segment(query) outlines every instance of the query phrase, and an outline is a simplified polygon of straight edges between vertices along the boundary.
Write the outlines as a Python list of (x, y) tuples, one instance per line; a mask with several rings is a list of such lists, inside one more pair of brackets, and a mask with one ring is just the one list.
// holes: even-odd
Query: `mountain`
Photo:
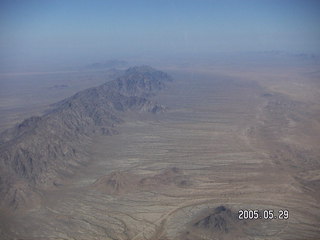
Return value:
[(232, 212), (232, 211), (224, 206), (220, 206), (216, 208), (215, 207), (214, 212), (200, 220), (195, 223), (194, 226), (201, 228), (210, 229), (213, 231), (221, 232), (225, 232), (226, 233), (233, 229), (236, 221), (237, 221), (237, 215), (233, 213)]
[(191, 181), (183, 173), (183, 171), (178, 168), (174, 167), (165, 169), (159, 173), (154, 175), (142, 175), (134, 174), (129, 172), (125, 172), (117, 171), (107, 175), (103, 176), (96, 181), (92, 184), (92, 188), (104, 193), (111, 194), (125, 194), (129, 192), (142, 191), (148, 189), (153, 189), (165, 188), (169, 185), (174, 185), (177, 187), (185, 187), (191, 184)]
[(154, 113), (161, 111), (165, 108), (151, 101), (150, 97), (164, 88), (171, 79), (169, 75), (147, 66), (129, 68), (119, 77), (102, 85), (84, 90), (53, 105), (52, 109), (42, 116), (32, 117), (24, 121), (13, 128), (7, 130), (0, 134), (0, 198), (2, 205), (10, 205), (16, 209), (21, 202), (26, 201), (26, 196), (34, 187), (52, 185), (61, 176), (72, 173), (73, 167), (81, 164), (86, 153), (84, 148), (90, 141), (90, 137), (96, 134), (102, 134), (111, 135), (117, 133), (116, 125), (124, 121), (119, 116), (122, 111), (146, 111)]

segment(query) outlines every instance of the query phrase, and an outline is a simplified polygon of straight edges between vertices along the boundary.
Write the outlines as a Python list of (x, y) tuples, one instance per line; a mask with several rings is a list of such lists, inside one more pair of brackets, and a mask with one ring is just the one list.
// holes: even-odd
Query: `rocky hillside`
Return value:
[(215, 209), (213, 213), (196, 222), (194, 226), (201, 228), (210, 229), (213, 231), (226, 233), (233, 229), (236, 221), (237, 221), (237, 215), (233, 213), (232, 212), (231, 210), (223, 206), (220, 206)]
[[(152, 102), (149, 97), (164, 88), (166, 83), (172, 79), (165, 73), (147, 66), (128, 68), (121, 77), (97, 87), (87, 89), (53, 105), (53, 109), (42, 116), (28, 118), (13, 128), (1, 133), (0, 138), (0, 199), (2, 204), (7, 203), (17, 208), (17, 199), (25, 197), (26, 188), (53, 184), (59, 175), (69, 174), (73, 166), (78, 165), (85, 154), (84, 148), (93, 134), (104, 134), (111, 135), (117, 132), (115, 126), (123, 121), (119, 116), (119, 112), (123, 112), (127, 110), (157, 112), (162, 111), (163, 107)], [(22, 189), (16, 187), (18, 181), (20, 186), (26, 186)]]
[(93, 183), (91, 188), (99, 191), (104, 193), (117, 195), (124, 194), (131, 192), (143, 191), (152, 189), (153, 190), (158, 189), (165, 188), (169, 185), (179, 187), (185, 187), (192, 184), (188, 177), (184, 175), (183, 171), (178, 168), (174, 167), (165, 169), (158, 174), (150, 175), (139, 175), (128, 172), (117, 171), (102, 177), (98, 179)]

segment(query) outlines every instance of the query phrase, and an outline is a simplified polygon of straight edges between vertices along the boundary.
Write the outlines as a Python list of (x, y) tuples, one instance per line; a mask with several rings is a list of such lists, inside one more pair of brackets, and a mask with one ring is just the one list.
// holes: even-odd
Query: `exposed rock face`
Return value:
[(129, 172), (114, 172), (100, 178), (93, 183), (93, 188), (101, 192), (108, 194), (123, 194), (131, 192), (139, 191), (152, 190), (168, 186), (169, 185), (174, 185), (178, 187), (184, 187), (190, 183), (189, 179), (183, 175), (183, 172), (179, 168), (173, 167), (164, 170), (158, 174), (146, 176), (134, 174)]
[(203, 209), (203, 211), (199, 213), (198, 217), (193, 220), (190, 224), (188, 229), (182, 233), (179, 239), (195, 240), (206, 239), (242, 239), (256, 239), (254, 235), (258, 232), (259, 236), (263, 236), (266, 228), (262, 221), (238, 220), (238, 214), (233, 210), (224, 205), (220, 205), (212, 209)]
[(15, 179), (15, 180), (7, 176), (5, 177), (2, 176), (0, 179), (0, 185), (2, 197), (1, 196), (1, 201), (2, 201), (0, 205), (2, 207), (10, 207), (11, 209), (15, 209), (21, 206), (29, 207), (33, 207), (39, 205), (41, 201), (40, 197), (36, 192), (33, 186), (27, 182)]
[(202, 228), (210, 229), (211, 231), (218, 232), (227, 233), (231, 230), (235, 228), (234, 226), (236, 221), (237, 221), (237, 215), (233, 213), (232, 212), (232, 211), (224, 206), (220, 206), (216, 208), (215, 208), (214, 212), (208, 216), (198, 221), (194, 224), (194, 226)]
[[(165, 87), (165, 83), (172, 80), (167, 74), (147, 66), (130, 68), (125, 71), (123, 75), (115, 80), (106, 83), (100, 86), (84, 90), (60, 102), (54, 104), (54, 108), (41, 117), (31, 117), (15, 127), (4, 132), (0, 136), (0, 200), (11, 198), (4, 193), (9, 193), (13, 191), (6, 189), (9, 185), (14, 187), (17, 180), (26, 182), (33, 185), (51, 184), (58, 175), (68, 173), (71, 166), (77, 165), (81, 160), (83, 146), (90, 140), (90, 136), (95, 133), (111, 135), (116, 133), (115, 126), (123, 121), (119, 116), (119, 112), (130, 110), (156, 112), (163, 111), (163, 107), (154, 103), (148, 99), (149, 97)], [(6, 184), (9, 180), (11, 184)]]

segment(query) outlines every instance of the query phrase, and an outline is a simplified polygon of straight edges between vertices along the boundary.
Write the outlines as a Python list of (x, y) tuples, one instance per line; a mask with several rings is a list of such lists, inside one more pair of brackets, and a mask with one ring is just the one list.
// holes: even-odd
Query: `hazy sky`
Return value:
[(320, 0), (304, 0), (260, 0), (230, 1), (226, 0), (216, 1), (197, 0), (191, 1), (186, 0), (176, 1), (163, 0), (129, 1), (114, 0), (88, 1), (51, 1), (47, 0), (35, 1), (18, 1), (12, 0), (8, 1), (0, 0), (0, 63), (7, 65), (21, 65), (34, 63), (45, 63), (70, 62), (82, 59), (86, 62), (94, 61), (105, 58), (123, 58), (127, 56), (179, 54), (183, 55), (222, 52), (259, 51), (282, 50), (280, 51), (320, 53)]

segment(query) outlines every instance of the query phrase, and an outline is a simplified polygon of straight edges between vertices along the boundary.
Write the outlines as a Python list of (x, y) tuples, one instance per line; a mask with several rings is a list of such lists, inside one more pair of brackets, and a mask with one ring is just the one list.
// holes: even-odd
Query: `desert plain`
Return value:
[[(165, 111), (155, 114), (146, 112), (128, 111), (120, 114), (124, 122), (116, 126), (117, 133), (110, 136), (98, 135), (92, 137), (84, 150), (82, 165), (75, 166), (72, 173), (67, 173), (53, 184), (36, 190), (37, 198), (30, 200), (30, 205), (17, 210), (0, 209), (0, 239), (62, 239), (149, 240), (252, 239), (259, 240), (302, 239), (315, 240), (320, 238), (320, 85), (318, 68), (309, 66), (295, 67), (286, 66), (276, 67), (221, 67), (205, 65), (192, 67), (174, 66), (161, 66), (157, 68), (171, 75), (173, 80), (165, 89), (156, 94), (152, 99), (165, 107)], [(14, 92), (3, 96), (7, 99), (0, 104), (3, 108), (1, 127), (6, 128), (18, 121), (45, 110), (50, 104), (82, 89), (103, 83), (116, 74), (87, 72), (83, 73), (67, 73), (79, 81), (70, 82), (70, 77), (63, 77), (54, 85), (43, 80), (37, 84), (39, 89), (30, 90), (30, 101), (26, 102)], [(273, 210), (278, 217), (278, 210), (288, 210), (289, 219), (272, 219), (238, 220), (238, 212), (242, 209)], [(28, 75), (26, 79), (35, 79)], [(18, 91), (23, 91), (23, 85)], [(38, 90), (42, 95), (36, 94)]]

